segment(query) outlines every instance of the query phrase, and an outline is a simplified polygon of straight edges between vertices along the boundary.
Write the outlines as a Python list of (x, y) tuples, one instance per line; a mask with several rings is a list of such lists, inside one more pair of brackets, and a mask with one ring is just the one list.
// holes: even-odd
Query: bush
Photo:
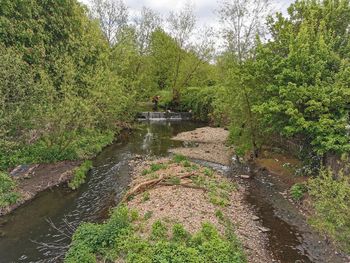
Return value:
[(341, 248), (349, 253), (350, 251), (350, 180), (349, 176), (345, 176), (341, 173), (335, 178), (331, 171), (326, 170), (322, 170), (317, 178), (310, 180), (309, 185), (309, 192), (312, 198), (315, 211), (315, 215), (311, 218), (310, 222), (320, 231), (329, 235), (338, 242)]
[(86, 161), (84, 161), (79, 167), (74, 170), (74, 175), (72, 179), (69, 184), (68, 184), (71, 189), (75, 190), (80, 187), (83, 183), (85, 183), (86, 176), (88, 172), (92, 167), (92, 162), (88, 160)]
[(6, 173), (0, 172), (0, 208), (5, 207), (9, 205), (11, 205), (17, 202), (20, 197), (20, 194), (15, 191), (16, 186), (16, 182), (8, 175)]
[(291, 196), (293, 200), (298, 201), (302, 200), (302, 199), (307, 191), (307, 188), (305, 184), (295, 184), (291, 187), (290, 192)]
[(227, 117), (224, 111), (221, 110), (222, 104), (221, 98), (226, 90), (222, 87), (193, 87), (184, 89), (181, 95), (181, 111), (192, 111), (196, 119), (203, 121), (209, 121), (218, 125), (225, 123), (224, 119)]
[(156, 221), (152, 227), (152, 232), (149, 238), (143, 238), (137, 234), (130, 224), (130, 213), (126, 207), (120, 207), (113, 212), (111, 219), (104, 224), (100, 225), (92, 224), (84, 224), (80, 226), (74, 235), (72, 243), (64, 261), (70, 263), (76, 262), (89, 263), (95, 263), (97, 256), (107, 261), (116, 262), (155, 263), (167, 262), (182, 263), (187, 262), (199, 263), (203, 262), (240, 263), (246, 262), (246, 259), (234, 232), (228, 229), (228, 236), (221, 236), (214, 226), (208, 223), (204, 224), (201, 230), (193, 236), (188, 233), (181, 224), (173, 224), (172, 237), (168, 239), (167, 232), (167, 227), (160, 221)]

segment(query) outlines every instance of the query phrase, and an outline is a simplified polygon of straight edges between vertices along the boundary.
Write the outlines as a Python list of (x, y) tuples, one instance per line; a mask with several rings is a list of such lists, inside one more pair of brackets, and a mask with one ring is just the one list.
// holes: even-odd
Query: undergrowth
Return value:
[(350, 177), (341, 173), (336, 176), (331, 172), (327, 170), (321, 170), (320, 175), (309, 182), (309, 192), (312, 199), (315, 212), (314, 216), (310, 220), (311, 224), (317, 228), (320, 231), (332, 237), (339, 245), (342, 249), (348, 253), (350, 253), (350, 183)]
[(75, 190), (80, 187), (83, 183), (85, 183), (87, 173), (92, 167), (92, 162), (88, 160), (86, 161), (84, 161), (79, 167), (74, 170), (74, 174), (72, 179), (69, 183), (68, 185), (71, 189)]
[(241, 246), (232, 228), (228, 226), (226, 235), (220, 235), (217, 229), (211, 223), (204, 223), (200, 231), (192, 235), (187, 232), (181, 224), (173, 224), (170, 232), (168, 228), (163, 222), (157, 221), (153, 224), (151, 234), (146, 237), (142, 237), (138, 234), (133, 225), (133, 220), (127, 207), (121, 206), (113, 212), (110, 219), (105, 223), (100, 225), (96, 224), (86, 223), (80, 226), (74, 235), (72, 243), (65, 259), (65, 263), (93, 263), (97, 262), (97, 258), (102, 262), (108, 261), (115, 262), (150, 263), (210, 263), (214, 262), (227, 263), (236, 263), (247, 262)]
[(2, 208), (11, 205), (15, 203), (19, 200), (20, 196), (20, 194), (16, 192), (16, 183), (8, 174), (1, 172), (0, 173), (0, 208)]

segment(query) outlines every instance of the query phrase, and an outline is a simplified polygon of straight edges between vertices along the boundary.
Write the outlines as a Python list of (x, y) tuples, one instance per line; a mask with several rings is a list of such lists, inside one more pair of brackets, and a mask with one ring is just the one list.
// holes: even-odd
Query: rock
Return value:
[(252, 177), (248, 175), (240, 175), (240, 178), (245, 179), (249, 179)]
[(260, 218), (257, 216), (252, 216), (252, 220), (254, 221), (258, 221)]
[(0, 232), (0, 238), (5, 237), (5, 232), (1, 231)]
[(262, 227), (258, 227), (260, 231), (263, 231), (261, 232), (265, 233), (270, 231), (270, 229), (265, 227), (260, 226)]

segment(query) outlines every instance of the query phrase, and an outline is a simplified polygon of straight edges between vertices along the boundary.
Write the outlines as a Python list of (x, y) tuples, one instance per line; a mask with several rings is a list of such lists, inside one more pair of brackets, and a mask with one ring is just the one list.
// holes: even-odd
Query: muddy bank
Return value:
[[(225, 217), (236, 227), (235, 231), (241, 241), (249, 262), (258, 263), (269, 262), (273, 262), (272, 257), (266, 247), (267, 242), (266, 233), (267, 229), (263, 228), (252, 211), (244, 202), (244, 189), (240, 187), (233, 181), (227, 178), (220, 172), (209, 169), (188, 161), (175, 162), (168, 158), (153, 160), (135, 160), (131, 162), (133, 180), (129, 187), (130, 189), (126, 196), (133, 197), (127, 203), (128, 207), (137, 210), (142, 217), (150, 217), (146, 225), (142, 225), (142, 231), (147, 237), (154, 222), (159, 220), (170, 223), (181, 223), (189, 233), (194, 233), (200, 230), (201, 226), (204, 222), (209, 222), (216, 226), (223, 235), (225, 230), (223, 223), (218, 216), (218, 211), (221, 211)], [(216, 187), (213, 195), (213, 186)]]
[(176, 154), (181, 154), (190, 158), (208, 161), (228, 166), (230, 165), (231, 159), (233, 153), (233, 149), (227, 146), (226, 142), (229, 132), (223, 128), (219, 128), (203, 127), (205, 128), (200, 128), (193, 131), (181, 133), (174, 137), (173, 136), (173, 140), (180, 141), (184, 142), (184, 147), (172, 149), (171, 148), (170, 152)]
[[(330, 243), (328, 239), (317, 233), (307, 222), (308, 218), (298, 205), (290, 200), (289, 191), (290, 187), (294, 184), (303, 182), (307, 179), (295, 175), (295, 171), (301, 166), (300, 162), (294, 158), (277, 153), (273, 153), (266, 151), (254, 164), (244, 165), (232, 163), (232, 172), (237, 182), (243, 190), (243, 200), (240, 201), (257, 217), (255, 217), (267, 232), (268, 241), (265, 249), (271, 252), (277, 262), (285, 263), (304, 262), (350, 262), (349, 258), (345, 255), (343, 255)], [(224, 145), (224, 141), (227, 137), (221, 129), (215, 136), (215, 130), (208, 128), (203, 129), (181, 134), (173, 139), (184, 139), (186, 147), (182, 151), (172, 150), (172, 152), (185, 154), (193, 159), (198, 159), (210, 162), (220, 162), (223, 155), (228, 161), (230, 155), (229, 151), (222, 151), (221, 156), (213, 151), (213, 155), (207, 154), (205, 149), (198, 147), (197, 143), (215, 142)], [(210, 136), (205, 136), (205, 130), (213, 131)], [(243, 232), (243, 235), (252, 235), (248, 232)]]
[(35, 198), (39, 193), (51, 188), (55, 187), (67, 182), (72, 178), (74, 169), (80, 165), (81, 161), (65, 161), (52, 164), (47, 164), (19, 166), (12, 171), (11, 174), (12, 178), (14, 178), (18, 185), (16, 190), (21, 196), (17, 203), (10, 206), (4, 208), (0, 208), (0, 216), (8, 214), (27, 202)]

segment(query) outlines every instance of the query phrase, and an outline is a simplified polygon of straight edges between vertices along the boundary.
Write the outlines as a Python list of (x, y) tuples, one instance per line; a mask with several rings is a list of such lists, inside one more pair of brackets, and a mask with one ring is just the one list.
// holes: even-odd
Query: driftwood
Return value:
[(190, 184), (185, 184), (179, 183), (181, 184), (164, 183), (159, 183), (159, 185), (164, 186), (180, 186), (186, 188), (196, 189), (200, 190), (207, 191), (207, 189), (203, 187), (198, 186)]
[[(130, 197), (141, 193), (149, 189), (158, 185), (171, 178), (173, 177), (169, 176), (166, 176), (168, 177), (162, 177), (158, 179), (155, 179), (143, 182), (137, 185), (127, 192), (125, 196), (123, 198), (121, 202), (123, 203), (127, 201)], [(196, 175), (194, 172), (189, 174), (177, 177), (181, 180), (182, 179), (184, 179), (189, 178)], [(175, 184), (170, 184), (173, 185)], [(195, 187), (197, 186), (192, 186)]]

